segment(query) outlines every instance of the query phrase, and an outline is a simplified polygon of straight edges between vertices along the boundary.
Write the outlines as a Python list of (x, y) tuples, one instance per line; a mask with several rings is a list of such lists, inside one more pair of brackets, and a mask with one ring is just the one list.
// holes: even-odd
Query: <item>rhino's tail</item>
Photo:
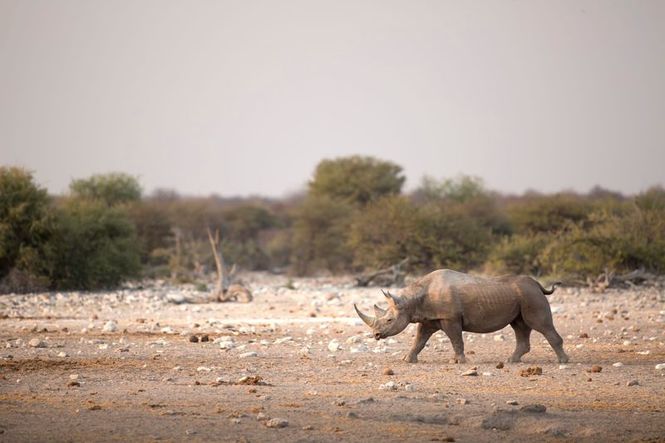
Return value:
[(563, 283), (559, 281), (556, 282), (552, 283), (550, 289), (546, 289), (538, 282), (537, 282), (542, 292), (546, 295), (550, 295), (555, 291), (556, 287), (561, 285)]

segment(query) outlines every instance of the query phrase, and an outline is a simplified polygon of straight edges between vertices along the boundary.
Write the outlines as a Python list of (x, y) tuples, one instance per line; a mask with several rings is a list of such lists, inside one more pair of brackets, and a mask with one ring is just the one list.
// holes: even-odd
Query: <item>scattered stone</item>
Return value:
[(663, 363), (655, 365), (655, 369), (658, 370), (665, 370), (665, 363)]
[(495, 335), (493, 336), (493, 340), (496, 342), (500, 342), (505, 341), (505, 339), (503, 335), (501, 334), (497, 335)]
[(506, 404), (510, 405), (515, 406), (519, 404), (516, 400), (509, 400), (505, 402), (507, 403)]
[(330, 341), (327, 347), (330, 352), (335, 352), (341, 349), (341, 347), (339, 343), (336, 339), (334, 339)]
[(349, 411), (349, 413), (348, 411), (346, 415), (347, 417), (348, 418), (358, 418), (358, 416), (355, 412), (351, 411)]
[(473, 369), (469, 369), (461, 374), (463, 376), (478, 376), (478, 374), (477, 370)]
[(598, 365), (595, 365), (590, 368), (587, 369), (586, 372), (591, 373), (599, 373), (602, 371), (602, 367)]
[(542, 368), (537, 366), (533, 367), (529, 367), (520, 371), (519, 375), (523, 377), (538, 376), (542, 375)]
[(62, 351), (60, 352), (59, 352), (57, 356), (61, 358), (65, 358), (69, 356), (66, 352)]
[(70, 387), (81, 387), (80, 382), (76, 381), (70, 381), (67, 386)]
[(240, 358), (247, 358), (256, 357), (258, 356), (257, 352), (251, 351), (250, 352), (246, 352), (239, 355), (237, 356)]
[(300, 429), (307, 431), (315, 429), (310, 425), (305, 425), (307, 426), (304, 426)]
[(90, 410), (93, 411), (101, 410), (102, 409), (100, 405), (93, 405), (87, 408)]
[(268, 385), (268, 383), (264, 382), (261, 376), (242, 376), (237, 382), (237, 384), (242, 385)]
[(201, 366), (196, 369), (198, 373), (199, 372), (211, 372), (212, 370), (212, 369), (208, 367)]
[(189, 342), (194, 343), (195, 343), (199, 342), (199, 338), (195, 335), (190, 335), (189, 338)]
[(385, 368), (383, 371), (383, 375), (387, 375), (389, 376), (394, 375), (394, 371), (390, 368)]
[(542, 413), (546, 412), (547, 409), (545, 405), (539, 404), (530, 404), (523, 406), (520, 410), (520, 411), (528, 413)]
[(77, 380), (79, 379), (79, 375), (77, 374), (70, 374), (69, 377), (70, 380)]
[(391, 381), (388, 382), (379, 386), (380, 391), (381, 390), (396, 391), (398, 388), (397, 384), (395, 382)]
[(613, 363), (612, 366), (618, 368), (624, 366), (624, 364), (620, 362), (615, 362), (617, 363)]
[(116, 322), (112, 320), (108, 320), (105, 324), (102, 329), (103, 332), (107, 332), (112, 333), (117, 331), (118, 330), (118, 326)]
[(409, 383), (404, 386), (404, 387), (407, 392), (415, 392), (416, 390), (416, 389), (415, 385)]
[(266, 421), (265, 425), (270, 428), (282, 428), (286, 427), (290, 424), (289, 423), (286, 419), (278, 418), (274, 418), (267, 421)]
[(469, 404), (469, 400), (468, 400), (464, 398), (458, 398), (457, 401), (458, 404), (463, 405)]
[(500, 369), (504, 368), (504, 364), (503, 362), (499, 362), (496, 366), (496, 369)]
[(581, 333), (579, 336), (579, 338), (584, 339), (589, 338), (589, 335), (586, 333)]
[(46, 342), (40, 339), (36, 338), (32, 339), (28, 342), (28, 344), (29, 346), (35, 348), (46, 348), (47, 346)]
[(202, 342), (209, 342), (210, 340), (209, 335), (205, 334), (201, 336), (199, 341)]
[(632, 386), (639, 386), (640, 384), (638, 380), (632, 380), (628, 382), (627, 381), (627, 386), (631, 387)]
[(565, 364), (560, 364), (559, 367), (560, 371), (561, 370), (569, 369), (569, 366)]

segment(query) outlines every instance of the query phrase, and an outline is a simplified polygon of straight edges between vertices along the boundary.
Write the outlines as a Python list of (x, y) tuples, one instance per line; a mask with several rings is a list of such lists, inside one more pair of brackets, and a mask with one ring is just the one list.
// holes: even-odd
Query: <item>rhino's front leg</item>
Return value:
[(464, 353), (464, 345), (462, 331), (461, 321), (447, 320), (440, 320), (441, 328), (449, 338), (451, 342), (455, 355), (454, 363), (465, 363), (466, 359)]
[(403, 358), (406, 362), (413, 363), (417, 363), (417, 355), (422, 351), (431, 335), (439, 329), (435, 322), (422, 322), (418, 324), (415, 340), (409, 353)]

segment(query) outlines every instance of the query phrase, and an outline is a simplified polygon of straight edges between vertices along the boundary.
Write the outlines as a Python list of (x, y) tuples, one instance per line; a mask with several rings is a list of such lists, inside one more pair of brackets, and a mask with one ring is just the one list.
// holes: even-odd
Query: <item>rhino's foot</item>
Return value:
[(568, 355), (565, 354), (558, 357), (559, 364), (560, 363), (564, 364), (569, 362), (569, 358)]
[(512, 355), (507, 361), (509, 363), (517, 363), (521, 362), (521, 356), (516, 356)]
[(466, 359), (465, 356), (461, 355), (463, 356), (457, 356), (453, 359), (453, 363), (458, 364), (462, 364), (466, 363)]
[(401, 359), (408, 363), (417, 363), (418, 361), (417, 356), (408, 354)]

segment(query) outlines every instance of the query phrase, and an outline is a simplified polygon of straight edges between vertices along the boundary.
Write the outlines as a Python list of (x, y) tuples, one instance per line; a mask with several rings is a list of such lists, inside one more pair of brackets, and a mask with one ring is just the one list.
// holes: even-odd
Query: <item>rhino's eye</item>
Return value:
[(391, 318), (387, 319), (387, 322), (392, 322), (393, 320), (394, 319)]

